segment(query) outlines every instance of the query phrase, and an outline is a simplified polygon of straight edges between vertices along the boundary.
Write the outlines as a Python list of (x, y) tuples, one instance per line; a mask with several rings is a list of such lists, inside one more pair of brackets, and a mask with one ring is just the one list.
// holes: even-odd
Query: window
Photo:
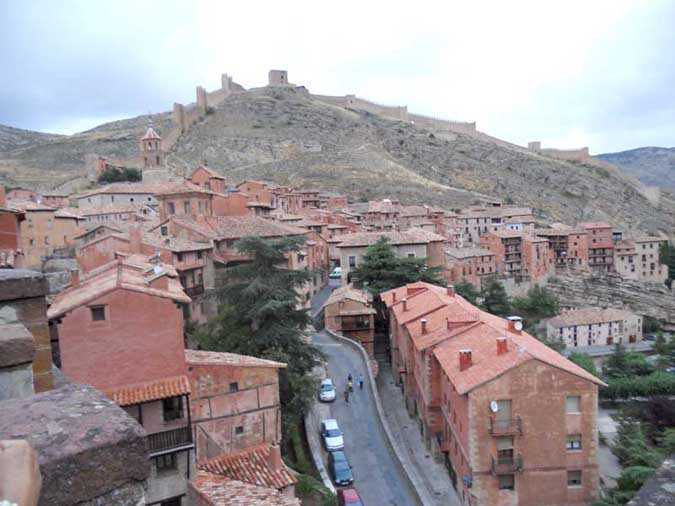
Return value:
[(105, 306), (94, 306), (90, 308), (92, 319), (92, 321), (102, 321), (106, 320), (105, 310)]
[(167, 454), (161, 455), (155, 458), (156, 466), (158, 473), (165, 471), (177, 470), (177, 462), (176, 453), (171, 454)]
[(211, 186), (209, 182), (206, 182), (204, 185), (207, 190), (211, 190)]
[(511, 462), (514, 456), (513, 439), (512, 437), (501, 437), (496, 439), (497, 455), (499, 462)]
[(170, 421), (178, 419), (183, 418), (183, 402), (182, 397), (170, 397), (162, 400), (163, 414), (164, 421)]
[(499, 486), (499, 490), (514, 490), (515, 486), (515, 476), (512, 474), (507, 474), (498, 476)]
[(183, 255), (182, 253), (178, 253), (176, 254), (177, 262), (182, 262), (183, 260)]
[(202, 259), (203, 257), (203, 253), (202, 251), (198, 251), (197, 254), (197, 259)]
[(240, 391), (239, 390), (238, 382), (233, 382), (229, 384), (229, 389), (231, 393), (236, 392)]
[(567, 436), (566, 449), (569, 450), (580, 450), (582, 447), (581, 435), (579, 434), (576, 434)]
[(44, 238), (44, 243), (45, 245), (49, 245), (50, 241), (49, 243), (49, 238), (50, 237), (46, 236)]
[(191, 214), (191, 206), (189, 201), (185, 201), (183, 202), (184, 208), (184, 213), (188, 215)]
[(164, 236), (168, 235), (168, 227), (166, 226), (161, 226), (161, 227), (160, 231), (162, 236)]
[(567, 396), (566, 401), (566, 413), (580, 413), (580, 396)]
[(582, 482), (582, 470), (574, 470), (572, 471), (568, 471), (567, 476), (568, 487), (572, 487), (581, 486)]
[(348, 262), (350, 268), (355, 268), (356, 266), (356, 256), (349, 256)]
[(408, 254), (407, 252), (407, 257), (410, 258), (415, 258), (415, 256), (416, 256), (414, 252), (409, 252)]
[(242, 426), (238, 426), (236, 427), (235, 428), (235, 435), (240, 435), (244, 433), (244, 427)]
[(175, 204), (172, 202), (168, 202), (167, 205), (168, 214), (171, 215), (175, 214)]

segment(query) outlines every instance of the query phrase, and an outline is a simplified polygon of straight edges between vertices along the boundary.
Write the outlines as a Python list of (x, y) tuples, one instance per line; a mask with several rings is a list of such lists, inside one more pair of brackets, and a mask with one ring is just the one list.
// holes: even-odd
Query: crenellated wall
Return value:
[(565, 150), (550, 148), (541, 148), (541, 142), (539, 141), (528, 142), (528, 149), (543, 155), (563, 160), (585, 162), (590, 159), (589, 148), (585, 147), (579, 149)]

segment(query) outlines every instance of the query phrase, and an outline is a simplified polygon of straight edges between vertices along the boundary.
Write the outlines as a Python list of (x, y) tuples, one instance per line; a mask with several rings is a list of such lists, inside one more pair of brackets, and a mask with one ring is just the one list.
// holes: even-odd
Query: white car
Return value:
[(321, 422), (321, 434), (323, 437), (324, 443), (326, 450), (331, 451), (344, 450), (344, 443), (343, 434), (335, 419), (326, 419)]
[(327, 378), (327, 379), (322, 380), (320, 387), (319, 396), (319, 400), (322, 402), (331, 402), (335, 401), (336, 397), (336, 389), (334, 384), (331, 379)]
[(332, 279), (340, 279), (341, 277), (341, 267), (335, 267), (333, 271), (329, 274), (329, 278)]

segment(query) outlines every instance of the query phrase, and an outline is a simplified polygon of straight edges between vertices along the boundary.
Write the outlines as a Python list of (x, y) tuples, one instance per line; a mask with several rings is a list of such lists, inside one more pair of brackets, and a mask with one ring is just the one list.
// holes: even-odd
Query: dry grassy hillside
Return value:
[[(619, 171), (559, 161), (532, 153), (479, 133), (472, 135), (442, 133), (417, 126), (327, 104), (296, 90), (263, 88), (231, 96), (181, 137), (166, 157), (166, 164), (180, 174), (207, 160), (210, 166), (236, 181), (251, 178), (318, 187), (344, 192), (358, 199), (392, 197), (408, 203), (423, 202), (453, 209), (475, 202), (487, 196), (534, 207), (541, 218), (553, 221), (609, 220), (616, 223), (672, 233), (675, 203), (664, 198), (658, 208), (651, 205)], [(104, 125), (74, 136), (45, 136), (32, 142), (0, 141), (0, 181), (45, 187), (84, 172), (84, 155), (91, 152), (125, 158), (135, 154), (148, 117), (140, 117)], [(159, 131), (166, 129), (172, 123), (168, 113), (154, 119)]]

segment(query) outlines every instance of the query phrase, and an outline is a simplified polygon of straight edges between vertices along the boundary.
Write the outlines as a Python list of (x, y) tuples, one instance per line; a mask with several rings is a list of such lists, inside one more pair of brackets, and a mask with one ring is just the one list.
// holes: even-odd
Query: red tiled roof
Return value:
[(207, 505), (212, 506), (301, 506), (300, 499), (286, 496), (275, 489), (254, 485), (240, 481), (230, 479), (205, 471), (199, 470), (194, 479), (189, 482), (189, 486), (194, 490)]
[(120, 387), (103, 391), (104, 394), (120, 406), (125, 406), (188, 394), (190, 393), (190, 386), (189, 381), (186, 375), (182, 375), (173, 377)]
[(222, 365), (248, 367), (281, 368), (285, 368), (288, 366), (284, 363), (250, 356), (224, 352), (215, 352), (185, 349), (186, 362), (190, 365), (208, 364), (215, 365)]
[(271, 444), (264, 444), (238, 452), (219, 456), (198, 463), (197, 468), (232, 479), (255, 485), (272, 488), (279, 490), (296, 483), (298, 480), (288, 467), (280, 460), (280, 467), (275, 470), (270, 461), (270, 456), (272, 451)]
[(343, 240), (337, 247), (353, 247), (370, 246), (376, 243), (382, 237), (388, 238), (392, 245), (413, 244), (427, 244), (431, 242), (444, 242), (445, 238), (439, 235), (420, 229), (413, 228), (402, 232), (392, 231), (394, 232), (362, 232), (340, 236)]
[(192, 171), (191, 176), (192, 177), (197, 170), (203, 170), (207, 172), (211, 178), (221, 179), (225, 180), (225, 177), (219, 174), (208, 167), (207, 167), (203, 165), (196, 168)]

